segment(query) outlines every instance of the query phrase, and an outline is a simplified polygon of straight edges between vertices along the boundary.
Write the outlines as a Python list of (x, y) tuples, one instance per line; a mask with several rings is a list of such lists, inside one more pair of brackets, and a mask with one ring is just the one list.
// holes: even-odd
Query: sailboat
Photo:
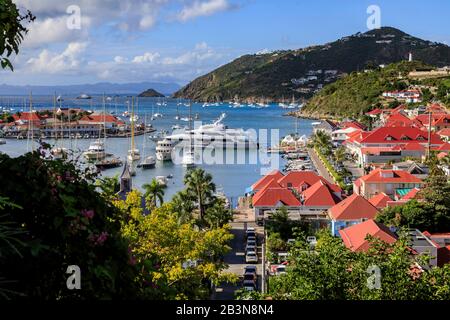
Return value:
[(130, 119), (131, 121), (131, 148), (128, 152), (128, 154), (127, 158), (130, 163), (131, 161), (131, 163), (140, 159), (140, 154), (139, 150), (135, 147), (135, 136), (134, 138), (135, 130), (134, 111), (134, 98), (132, 98), (132, 111)]
[[(144, 135), (143, 144), (143, 153), (145, 158), (138, 166), (138, 168), (141, 168), (145, 170), (147, 169), (151, 169), (155, 168), (156, 164), (156, 159), (152, 156), (145, 157), (146, 141), (146, 139)], [(147, 124), (147, 117), (145, 117), (145, 127)]]
[(179, 109), (179, 102), (177, 105), (177, 115), (175, 116), (175, 120), (180, 120)]
[[(59, 102), (61, 108), (61, 103), (62, 99), (58, 99), (61, 97), (55, 98), (55, 94), (54, 96), (53, 103), (53, 133), (55, 140), (55, 145), (50, 151), (50, 152), (54, 159), (65, 159), (67, 158), (68, 150), (62, 146), (58, 146), (58, 133), (56, 130), (56, 124), (57, 120), (56, 115), (56, 102)], [(61, 134), (63, 137), (63, 133), (62, 129), (63, 125), (62, 122), (62, 118), (61, 120)]]
[[(122, 159), (121, 161), (119, 157), (114, 157), (110, 159), (106, 159), (107, 154), (105, 152), (105, 158), (101, 160), (97, 160), (95, 164), (96, 167), (100, 170), (104, 170), (114, 168), (121, 166), (122, 166)], [(103, 123), (104, 133), (104, 144), (106, 144), (107, 133), (106, 130), (106, 111), (105, 98), (103, 96), (103, 119), (104, 125)]]
[(183, 167), (187, 168), (191, 168), (195, 166), (195, 155), (193, 145), (193, 141), (192, 137), (193, 133), (192, 127), (191, 106), (189, 108), (189, 148), (187, 151), (185, 146), (183, 153), (182, 163)]

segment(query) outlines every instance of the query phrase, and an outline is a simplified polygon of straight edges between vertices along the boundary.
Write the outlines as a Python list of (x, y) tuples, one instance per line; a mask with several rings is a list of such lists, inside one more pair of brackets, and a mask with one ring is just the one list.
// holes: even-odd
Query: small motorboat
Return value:
[(167, 178), (164, 176), (158, 176), (155, 178), (156, 180), (161, 186), (165, 188), (166, 186), (167, 188)]
[(122, 166), (122, 160), (119, 159), (121, 158), (114, 158), (112, 159), (106, 159), (99, 161), (96, 162), (95, 165), (98, 169), (103, 170), (111, 169), (114, 168)]
[(156, 159), (152, 156), (150, 156), (146, 158), (138, 165), (138, 168), (141, 168), (145, 170), (147, 169), (151, 169), (155, 168), (156, 164)]

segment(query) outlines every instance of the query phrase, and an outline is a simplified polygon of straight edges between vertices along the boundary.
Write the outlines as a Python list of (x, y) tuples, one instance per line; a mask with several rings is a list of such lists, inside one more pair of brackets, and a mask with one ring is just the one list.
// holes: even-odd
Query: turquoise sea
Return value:
[[(270, 105), (266, 108), (245, 107), (233, 108), (228, 104), (205, 107), (198, 103), (192, 103), (192, 115), (198, 114), (202, 123), (210, 123), (223, 113), (227, 113), (223, 123), (230, 128), (255, 129), (258, 133), (262, 129), (268, 129), (268, 141), (271, 141), (270, 135), (274, 134), (280, 138), (297, 130), (299, 135), (310, 135), (312, 131), (312, 121), (284, 116), (287, 110), (282, 109), (277, 105)], [(246, 162), (242, 164), (227, 164), (199, 165), (212, 175), (219, 190), (223, 191), (235, 205), (237, 198), (245, 193), (246, 188), (250, 186), (261, 177), (265, 170), (271, 170), (275, 167), (281, 169), (284, 165), (284, 160), (274, 155), (267, 155), (264, 151), (253, 150), (246, 152)], [(163, 100), (154, 98), (139, 98), (138, 104), (135, 110), (140, 117), (139, 122), (143, 122), (146, 117), (157, 131), (164, 130), (171, 132), (171, 128), (174, 124), (187, 125), (187, 123), (174, 120), (177, 113), (182, 117), (189, 117), (189, 108), (185, 106), (176, 104), (186, 102), (170, 99), (166, 99), (167, 106), (157, 106)], [(173, 179), (169, 180), (165, 198), (170, 199), (172, 195), (183, 188), (183, 179), (186, 169), (180, 166), (169, 163), (157, 163), (156, 169), (146, 170), (137, 169), (137, 174), (133, 179), (133, 187), (139, 188), (157, 176), (173, 175)], [(103, 97), (95, 96), (90, 100), (78, 100), (73, 97), (65, 97), (61, 107), (81, 108), (101, 112), (103, 108)], [(106, 151), (125, 160), (130, 144), (129, 138), (109, 138), (106, 143)], [(31, 145), (25, 140), (7, 139), (7, 143), (0, 146), (0, 151), (14, 157), (24, 154)], [(117, 96), (109, 98), (105, 104), (107, 112), (112, 112), (119, 116), (130, 108), (131, 98), (124, 96)], [(0, 106), (13, 108), (15, 112), (29, 109), (28, 97), (4, 97), (0, 98)], [(155, 154), (155, 144), (146, 136), (138, 136), (135, 140), (136, 145), (140, 150), (142, 159), (146, 156)], [(53, 109), (53, 96), (33, 96), (33, 109)], [(88, 139), (74, 139), (61, 142), (64, 147), (82, 151), (86, 150), (92, 141)], [(113, 176), (121, 173), (122, 167), (105, 171), (101, 174), (108, 176)], [(164, 114), (162, 118), (150, 122), (151, 112)], [(248, 163), (255, 158), (259, 159), (254, 163)], [(258, 136), (260, 141), (264, 140), (264, 136)], [(146, 146), (143, 151), (144, 137)], [(46, 140), (51, 144), (55, 142), (51, 140)], [(269, 160), (266, 157), (277, 157)]]

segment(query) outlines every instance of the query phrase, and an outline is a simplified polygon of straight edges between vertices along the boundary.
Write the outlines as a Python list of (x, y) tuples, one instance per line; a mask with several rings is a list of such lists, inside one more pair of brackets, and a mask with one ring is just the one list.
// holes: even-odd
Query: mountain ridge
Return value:
[[(289, 100), (293, 97), (297, 100), (305, 100), (310, 98), (324, 86), (337, 80), (346, 74), (363, 69), (368, 65), (376, 65), (393, 63), (408, 59), (408, 55), (411, 51), (415, 60), (420, 60), (428, 64), (438, 66), (450, 65), (450, 47), (440, 43), (420, 39), (393, 27), (384, 27), (363, 33), (359, 32), (322, 45), (317, 45), (295, 50), (281, 50), (263, 54), (245, 55), (209, 73), (194, 80), (175, 93), (173, 97), (208, 102), (237, 100), (245, 102), (252, 102), (262, 100), (280, 101)], [(308, 74), (312, 71), (323, 71), (336, 72), (336, 75)]]
[(14, 85), (0, 84), (0, 95), (22, 95), (29, 94), (31, 90), (36, 95), (53, 95), (54, 93), (64, 95), (77, 95), (84, 93), (91, 95), (106, 94), (138, 94), (150, 88), (152, 88), (164, 94), (171, 95), (180, 88), (180, 85), (173, 83), (146, 82), (126, 83), (97, 82), (99, 83), (88, 84), (66, 85), (22, 85), (24, 86)]

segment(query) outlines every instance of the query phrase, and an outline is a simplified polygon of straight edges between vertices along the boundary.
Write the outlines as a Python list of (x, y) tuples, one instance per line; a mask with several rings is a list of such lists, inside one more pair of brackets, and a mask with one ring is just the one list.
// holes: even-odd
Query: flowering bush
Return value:
[[(45, 160), (42, 156), (42, 150), (13, 159), (5, 155), (0, 155), (0, 195), (18, 206), (0, 208), (0, 222), (7, 222), (19, 227), (21, 232), (16, 237), (21, 246), (17, 246), (19, 252), (6, 252), (0, 255), (0, 276), (12, 281), (6, 288), (27, 297), (37, 297), (45, 299), (99, 299), (120, 297), (132, 299), (135, 295), (134, 280), (137, 272), (128, 251), (128, 242), (122, 238), (120, 231), (121, 212), (96, 192), (94, 183), (95, 175), (88, 170), (81, 170), (76, 163)], [(68, 290), (66, 286), (67, 277), (66, 270), (69, 265), (78, 265), (81, 270), (81, 290)]]

